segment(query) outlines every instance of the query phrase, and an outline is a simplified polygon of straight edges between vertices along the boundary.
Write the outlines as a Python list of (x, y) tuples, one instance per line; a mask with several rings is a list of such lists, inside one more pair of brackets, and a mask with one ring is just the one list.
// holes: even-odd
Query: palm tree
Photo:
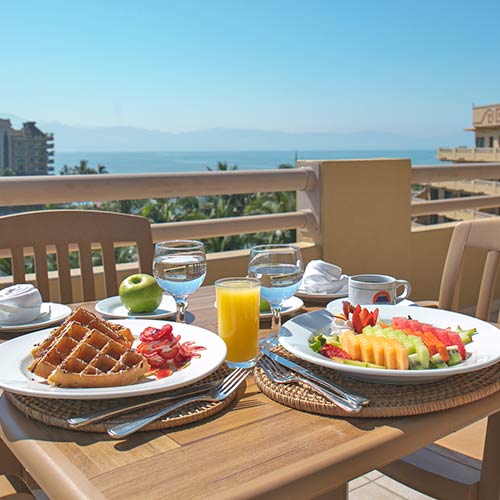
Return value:
[(78, 175), (101, 174), (108, 174), (107, 168), (103, 165), (99, 164), (97, 170), (93, 168), (88, 166), (88, 160), (80, 160), (79, 165), (71, 167), (64, 165), (60, 171), (60, 175)]
[[(227, 162), (222, 162), (218, 161), (216, 166), (215, 171), (224, 171), (238, 170), (238, 166), (234, 165), (230, 167)], [(214, 171), (210, 166), (206, 166), (207, 170), (212, 171)]]

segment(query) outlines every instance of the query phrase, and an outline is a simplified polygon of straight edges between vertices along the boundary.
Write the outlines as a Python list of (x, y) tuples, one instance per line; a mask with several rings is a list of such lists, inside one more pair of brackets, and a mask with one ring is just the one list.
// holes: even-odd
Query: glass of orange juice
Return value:
[(258, 358), (258, 340), (260, 305), (260, 283), (258, 279), (244, 277), (218, 279), (215, 283), (219, 336), (225, 341), (227, 348), (226, 364), (232, 368), (241, 367), (246, 368), (254, 366)]

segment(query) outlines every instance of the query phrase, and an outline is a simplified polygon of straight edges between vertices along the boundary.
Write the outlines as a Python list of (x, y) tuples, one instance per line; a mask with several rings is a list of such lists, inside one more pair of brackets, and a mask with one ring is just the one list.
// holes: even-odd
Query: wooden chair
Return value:
[(33, 247), (36, 279), (36, 284), (45, 302), (50, 300), (47, 254), (55, 251), (57, 258), (57, 271), (59, 279), (60, 302), (72, 304), (74, 295), (71, 283), (70, 250), (69, 245), (78, 250), (84, 302), (96, 299), (92, 258), (92, 245), (98, 244), (102, 252), (106, 296), (117, 296), (118, 290), (114, 243), (121, 242), (137, 245), (140, 272), (152, 274), (153, 245), (150, 222), (145, 218), (133, 215), (87, 210), (48, 210), (16, 214), (0, 217), (0, 249), (9, 249), (11, 254), (13, 279), (14, 283), (26, 283), (24, 256), (24, 248)]
[[(432, 445), (387, 466), (380, 471), (392, 478), (426, 494), (444, 500), (500, 499), (500, 407), (499, 412), (458, 432), (453, 433)], [(465, 250), (471, 248), (487, 250), (487, 254), (483, 271), (476, 311), (476, 318), (489, 321), (500, 255), (500, 218), (460, 222), (455, 228), (450, 243), (442, 277), (438, 305), (440, 309), (457, 310), (461, 281), (461, 272)], [(488, 456), (489, 469), (481, 466), (481, 458)]]

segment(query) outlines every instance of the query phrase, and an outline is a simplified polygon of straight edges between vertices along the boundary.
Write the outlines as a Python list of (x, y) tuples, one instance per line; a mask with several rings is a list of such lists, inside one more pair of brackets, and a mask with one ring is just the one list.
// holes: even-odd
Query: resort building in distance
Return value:
[(13, 128), (10, 120), (6, 119), (0, 119), (0, 175), (45, 175), (53, 171), (53, 159), (54, 151), (53, 134), (44, 133), (34, 124), (37, 122), (25, 122), (20, 130)]
[(473, 107), (473, 127), (464, 130), (475, 132), (475, 148), (462, 147), (452, 148), (438, 148), (438, 159), (443, 161), (462, 162), (496, 162), (500, 161), (500, 104), (489, 105)]
[[(500, 162), (500, 104), (473, 107), (473, 127), (464, 130), (475, 132), (475, 147), (439, 148), (437, 156), (439, 160), (460, 163)], [(463, 198), (482, 195), (496, 196), (500, 194), (500, 180), (485, 180), (481, 179), (471, 180), (458, 179), (445, 181), (434, 181), (425, 185), (412, 185), (412, 197), (414, 202), (453, 198)], [(484, 208), (480, 209), (460, 209), (443, 213), (412, 218), (412, 225), (428, 225), (474, 219), (500, 216), (500, 208)]]

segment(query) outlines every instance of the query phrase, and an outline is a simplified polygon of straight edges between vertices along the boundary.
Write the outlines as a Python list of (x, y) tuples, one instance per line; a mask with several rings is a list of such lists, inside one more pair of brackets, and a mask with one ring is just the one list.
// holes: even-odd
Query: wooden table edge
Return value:
[[(104, 496), (79, 469), (58, 450), (54, 447), (53, 443), (35, 439), (28, 437), (36, 434), (36, 426), (40, 424), (30, 419), (14, 408), (3, 396), (0, 400), (0, 412), (2, 419), (0, 426), (0, 437), (47, 495), (51, 498), (59, 498), (63, 499), (70, 498), (77, 500), (83, 499), (104, 500)], [(16, 425), (20, 418), (23, 419), (23, 427)], [(3, 428), (4, 424), (10, 431), (8, 437)]]
[[(217, 500), (276, 499), (277, 495), (293, 499), (312, 498), (328, 492), (359, 476), (414, 452), (435, 441), (480, 419), (500, 411), (500, 391), (479, 401), (441, 412), (448, 414), (449, 418), (438, 420), (438, 425), (430, 422), (428, 427), (429, 431), (424, 444), (418, 431), (412, 432), (411, 427), (422, 427), (418, 420), (425, 418), (432, 421), (435, 413), (412, 417), (402, 417), (396, 420), (408, 419), (410, 426), (405, 432), (389, 426), (379, 427), (376, 434), (372, 436), (362, 436), (342, 444), (336, 447), (269, 473), (256, 479), (217, 495)], [(389, 424), (396, 419), (387, 419)], [(371, 419), (362, 419), (368, 422)]]

